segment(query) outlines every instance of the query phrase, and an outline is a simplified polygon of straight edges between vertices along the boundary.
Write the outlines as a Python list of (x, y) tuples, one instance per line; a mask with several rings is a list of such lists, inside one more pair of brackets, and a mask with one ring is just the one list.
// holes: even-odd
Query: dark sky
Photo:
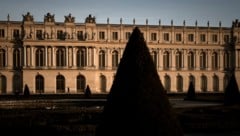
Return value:
[(198, 20), (198, 26), (206, 26), (208, 21), (210, 21), (210, 26), (218, 26), (220, 20), (222, 22), (222, 26), (226, 26), (227, 27), (231, 26), (232, 21), (236, 19), (240, 19), (240, 0), (1, 0), (0, 5), (0, 20), (6, 20), (9, 13), (11, 20), (22, 20), (22, 14), (29, 12), (33, 15), (35, 21), (43, 21), (43, 17), (49, 12), (52, 14), (55, 14), (55, 20), (60, 22), (64, 22), (64, 16), (70, 13), (76, 18), (76, 22), (84, 22), (85, 17), (91, 14), (96, 17), (97, 23), (106, 23), (107, 18), (109, 17), (111, 23), (118, 24), (121, 17), (123, 19), (123, 23), (127, 24), (131, 24), (134, 17), (137, 24), (145, 24), (146, 19), (148, 19), (149, 24), (158, 24), (160, 18), (163, 25), (170, 25), (171, 20), (173, 20), (174, 25), (182, 25), (184, 19), (186, 21), (186, 25), (194, 25), (195, 21)]

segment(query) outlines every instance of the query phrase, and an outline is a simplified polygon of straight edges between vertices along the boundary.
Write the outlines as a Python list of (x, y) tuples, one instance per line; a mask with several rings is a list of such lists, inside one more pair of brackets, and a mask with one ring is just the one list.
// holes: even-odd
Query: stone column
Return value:
[(76, 67), (76, 54), (77, 48), (73, 47), (73, 67)]
[(34, 61), (35, 61), (34, 57), (35, 59), (35, 54), (33, 49), (35, 49), (35, 47), (30, 47), (31, 55), (31, 67), (35, 66)]
[(163, 56), (164, 50), (159, 49), (158, 53), (159, 51), (159, 57), (158, 55), (159, 59), (159, 64), (158, 67), (159, 65), (159, 70), (162, 70), (163, 68)]
[(69, 57), (68, 46), (66, 46), (65, 49), (66, 49), (65, 56), (66, 56), (65, 61), (66, 59), (66, 65), (64, 66), (68, 67), (69, 65), (69, 59), (68, 61)]
[(176, 60), (175, 51), (173, 48), (171, 51), (171, 55), (170, 53), (169, 58), (170, 62), (169, 62), (171, 70), (176, 70)]
[(56, 47), (52, 47), (52, 66), (55, 67), (56, 67)]
[(27, 65), (27, 48), (24, 44), (24, 59), (23, 57), (24, 63), (24, 67), (28, 66)]
[(47, 46), (45, 46), (44, 50), (45, 48), (45, 66), (48, 67), (48, 53)]

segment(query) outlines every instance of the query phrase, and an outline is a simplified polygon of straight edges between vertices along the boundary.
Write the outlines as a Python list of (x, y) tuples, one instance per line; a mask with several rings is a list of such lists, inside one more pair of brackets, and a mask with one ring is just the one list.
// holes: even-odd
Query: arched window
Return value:
[(213, 78), (213, 90), (214, 92), (218, 92), (219, 90), (219, 79), (217, 75), (214, 75)]
[(215, 51), (212, 55), (212, 69), (215, 69), (213, 70), (218, 69), (218, 55)]
[(99, 53), (99, 67), (100, 69), (104, 69), (106, 64), (105, 63), (105, 53), (102, 49)]
[(5, 67), (6, 65), (6, 53), (4, 49), (0, 49), (0, 67)]
[(77, 93), (79, 93), (84, 92), (84, 91), (86, 87), (86, 80), (84, 76), (82, 75), (78, 75), (77, 78)]
[(171, 80), (169, 76), (167, 75), (165, 75), (164, 78), (164, 83), (166, 91), (169, 92), (171, 91)]
[(153, 62), (156, 68), (157, 66), (157, 52), (156, 51), (152, 51), (151, 54), (153, 61)]
[(166, 70), (170, 68), (170, 64), (169, 53), (168, 51), (165, 51), (163, 55), (163, 68)]
[(35, 79), (35, 87), (36, 93), (41, 93), (39, 94), (44, 93), (44, 80), (43, 76), (39, 75), (37, 75)]
[(22, 86), (21, 81), (22, 81), (20, 76), (18, 75), (14, 75), (13, 78), (13, 93), (18, 93), (22, 92)]
[(228, 52), (226, 52), (228, 51), (224, 52), (224, 67), (225, 69), (229, 69), (230, 67), (230, 57)]
[(192, 82), (195, 87), (195, 77), (192, 75), (190, 75), (189, 78), (189, 82)]
[(80, 50), (77, 51), (77, 67), (85, 67), (87, 64), (87, 57), (86, 48), (82, 47), (78, 49)]
[(223, 83), (224, 89), (225, 90), (229, 82), (230, 78), (227, 74), (226, 76), (225, 74)]
[(119, 64), (118, 59), (118, 52), (116, 50), (112, 52), (112, 68), (114, 69), (118, 67), (118, 62)]
[(206, 69), (206, 65), (207, 67), (206, 62), (207, 62), (206, 59), (206, 53), (205, 52), (201, 52), (200, 55), (200, 69)]
[[(13, 56), (13, 67), (16, 68), (20, 68), (21, 67), (21, 63), (20, 52), (18, 49), (14, 49)], [(26, 59), (26, 58), (25, 57), (25, 59)]]
[(64, 76), (60, 75), (59, 74), (56, 78), (56, 92), (59, 93), (64, 93), (65, 91), (65, 80)]
[(7, 84), (7, 80), (5, 76), (4, 75), (0, 75), (0, 92), (1, 94), (5, 94), (6, 92)]
[(35, 60), (36, 58), (35, 64), (36, 62), (36, 67), (40, 67), (44, 66), (44, 51), (42, 49), (38, 48), (36, 51), (36, 55)]
[(65, 49), (63, 48), (58, 48), (58, 50), (56, 52), (56, 66), (61, 67), (66, 66), (66, 61), (65, 58), (66, 60), (65, 53)]
[(177, 92), (183, 92), (183, 80), (182, 76), (178, 75), (177, 78), (177, 84), (176, 82), (177, 86)]
[(188, 69), (190, 70), (194, 69), (194, 53), (193, 52), (189, 52), (188, 55)]
[(106, 93), (107, 89), (106, 91), (107, 84), (107, 81), (105, 76), (103, 75), (101, 75), (100, 78), (100, 90), (102, 93)]
[(182, 67), (182, 54), (179, 50), (176, 54), (176, 69), (181, 69)]
[(202, 92), (206, 92), (207, 90), (207, 77), (204, 75), (202, 75), (201, 78), (201, 90)]

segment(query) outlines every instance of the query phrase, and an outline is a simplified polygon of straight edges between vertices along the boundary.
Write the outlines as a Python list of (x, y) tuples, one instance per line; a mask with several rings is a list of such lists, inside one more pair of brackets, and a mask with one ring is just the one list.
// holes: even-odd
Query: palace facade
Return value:
[(43, 22), (35, 22), (33, 16), (29, 13), (23, 15), (23, 21), (11, 21), (9, 15), (5, 21), (0, 21), (0, 94), (9, 94), (23, 91), (24, 85), (28, 85), (31, 94), (37, 94), (44, 93), (48, 94), (53, 93), (82, 93), (88, 84), (93, 93), (108, 93), (110, 89), (119, 63), (125, 47), (128, 40), (134, 27), (139, 27), (144, 36), (164, 87), (169, 92), (187, 92), (190, 80), (194, 83), (196, 91), (201, 92), (223, 92), (233, 72), (237, 79), (238, 85), (240, 85), (240, 22), (234, 20), (231, 27), (222, 27), (220, 21), (218, 27), (211, 27), (208, 22), (206, 26), (198, 26), (197, 21), (194, 26), (186, 26), (184, 21), (182, 26), (174, 26), (172, 21), (170, 25), (162, 25), (159, 19), (159, 25), (149, 25), (147, 19), (145, 25), (137, 25), (133, 19), (133, 24), (123, 24), (121, 18), (119, 24), (110, 24), (108, 18), (106, 24), (98, 24), (93, 16), (89, 15), (83, 23), (76, 23), (74, 17), (70, 14), (66, 16), (64, 22), (55, 22), (54, 15), (49, 13), (45, 14)]

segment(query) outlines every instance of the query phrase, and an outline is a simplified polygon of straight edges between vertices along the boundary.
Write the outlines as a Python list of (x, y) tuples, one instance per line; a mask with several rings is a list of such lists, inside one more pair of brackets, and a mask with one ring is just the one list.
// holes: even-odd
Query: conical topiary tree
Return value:
[(29, 88), (27, 84), (25, 84), (24, 90), (23, 94), (24, 92), (24, 96), (29, 96), (30, 95), (30, 91)]
[(162, 85), (147, 46), (145, 42), (142, 34), (137, 26), (133, 31), (131, 36), (127, 44), (121, 60), (114, 80), (109, 95), (108, 93), (107, 100), (102, 115), (102, 120), (96, 130), (96, 136), (121, 136), (125, 135), (152, 136), (182, 136), (183, 134), (179, 124), (173, 111), (165, 91)]
[(185, 100), (194, 100), (196, 98), (195, 89), (195, 88), (192, 81), (191, 81), (189, 85), (188, 91), (187, 94), (185, 98)]
[(84, 92), (85, 97), (90, 97), (91, 95), (91, 91), (89, 86), (88, 84)]
[(235, 76), (235, 74), (232, 74), (231, 78), (226, 88), (225, 87), (224, 96), (224, 103), (225, 105), (229, 105), (240, 104), (240, 95), (238, 86)]

